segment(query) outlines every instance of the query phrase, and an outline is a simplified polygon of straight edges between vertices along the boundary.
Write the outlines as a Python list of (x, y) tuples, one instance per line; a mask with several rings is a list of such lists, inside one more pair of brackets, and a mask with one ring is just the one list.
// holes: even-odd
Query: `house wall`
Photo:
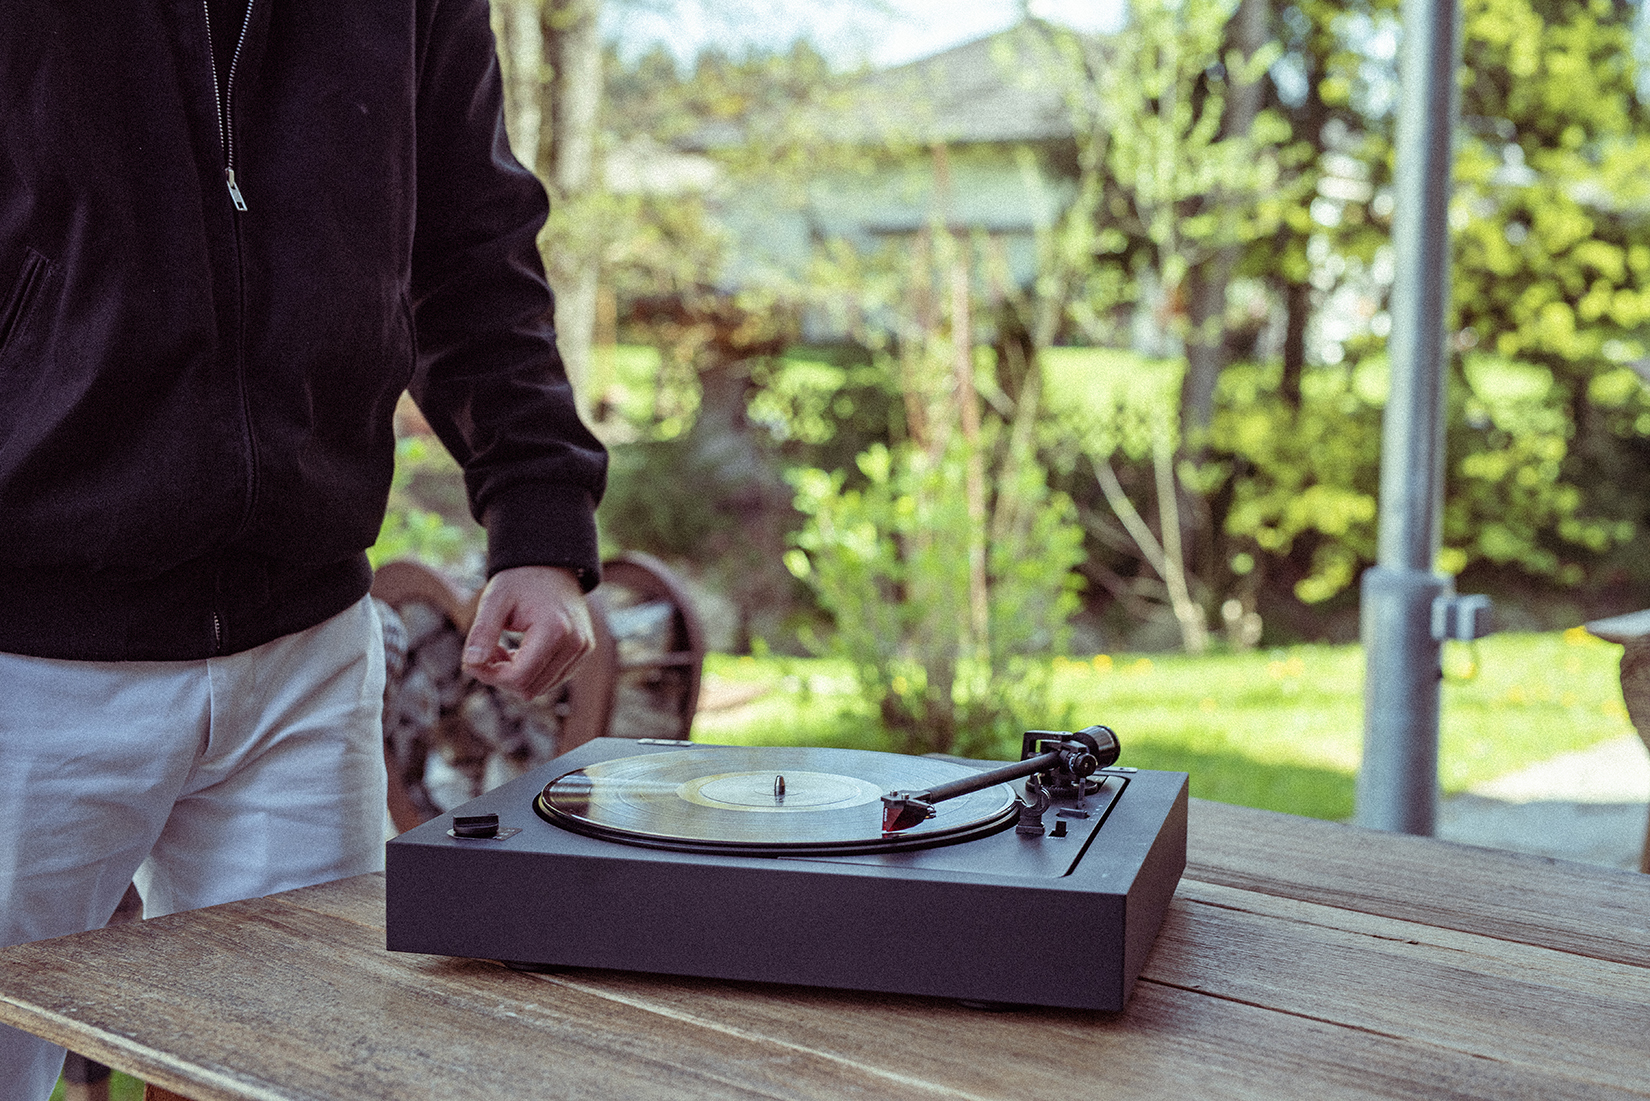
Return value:
[[(865, 173), (834, 172), (811, 181), (797, 200), (788, 204), (777, 194), (749, 188), (727, 195), (720, 204), (721, 219), (734, 238), (733, 258), (721, 281), (731, 290), (774, 278), (804, 281), (813, 262), (838, 240), (868, 259), (885, 250), (893, 254), (921, 233), (940, 226), (960, 235), (987, 235), (999, 244), (1009, 280), (1019, 286), (1029, 285), (1037, 271), (1037, 233), (1052, 225), (1075, 195), (1075, 184), (1045, 147), (1003, 144), (949, 148), (943, 155), (921, 150)], [(841, 320), (818, 308), (805, 317), (806, 339), (832, 341), (848, 336)]]

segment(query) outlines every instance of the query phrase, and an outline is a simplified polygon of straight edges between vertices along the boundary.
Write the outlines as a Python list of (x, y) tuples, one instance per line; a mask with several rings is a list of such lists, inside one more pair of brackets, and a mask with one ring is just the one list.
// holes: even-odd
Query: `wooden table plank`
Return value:
[[(888, 1097), (892, 1082), (794, 1051), (753, 1051), (750, 1042), (663, 1017), (609, 998), (557, 987), (485, 962), (385, 953), (382, 930), (286, 904), (276, 897), (6, 950), (0, 1016), (143, 1078), (201, 1101), (373, 1098), (400, 1101), (421, 1097), (717, 1098)], [(20, 1001), (44, 1008), (32, 1013), (17, 1012)]]
[(384, 874), (379, 873), (343, 879), (282, 893), (279, 897), (283, 905), (309, 910), (369, 927), (381, 934), (386, 925)]
[(593, 972), (585, 976), (549, 977), (718, 1028), (818, 1049), (852, 1062), (897, 1063), (907, 1075), (949, 1097), (1066, 1101), (1083, 1096), (1154, 1099), (1178, 1096), (1273, 1099), (1406, 1098), (1642, 1098), (1646, 1095), (1540, 1067), (1520, 1066), (1145, 980), (1121, 1015), (1035, 1010), (993, 1014), (921, 999), (891, 999), (785, 987), (763, 989), (688, 981)]
[[(226, 1099), (581, 1097), (829, 1098), (929, 1096), (1066, 1100), (1101, 1085), (1110, 1096), (1575, 1098), (1638, 1097), (1617, 1050), (1646, 1000), (1632, 968), (1591, 959), (1566, 977), (1565, 954), (1213, 885), (1186, 882), (1129, 1010), (1115, 1015), (1046, 1010), (993, 1014), (936, 1000), (594, 972), (530, 977), (489, 963), (387, 953), (382, 950), (382, 881), (362, 877), (323, 887), (0, 952), (1, 1017), (35, 1027), (48, 1017), (55, 1038), (203, 1101)], [(1562, 999), (1557, 1041), (1538, 1035), (1543, 999)], [(1509, 994), (1498, 983), (1521, 973), (1524, 985)], [(31, 1018), (18, 1013), (24, 1002), (46, 1007)], [(163, 1053), (188, 1049), (193, 1066)], [(1488, 991), (1485, 1006), (1462, 1005)], [(1405, 988), (1402, 973), (1424, 977)]]
[[(687, 1018), (705, 1012), (707, 990), (718, 990), (713, 1026), (801, 1045), (822, 1034), (863, 1060), (901, 1056), (920, 1078), (973, 1094), (1059, 1097), (1070, 1075), (1115, 1077), (1110, 1065), (1123, 1058), (1143, 1074), (1141, 1097), (1170, 1084), (1166, 1073), (1185, 1063), (1200, 1075), (1219, 1074), (1224, 1061), (1201, 1047), (1224, 1032), (1265, 1034), (1267, 1059), (1297, 1070), (1308, 1085), (1301, 1096), (1320, 1095), (1341, 1064), (1377, 1074), (1384, 1055), (1368, 1050), (1369, 1037), (1383, 1037), (1440, 1068), (1454, 1065), (1464, 1080), (1474, 1080), (1492, 1065), (1501, 1070), (1490, 1096), (1522, 1081), (1537, 1096), (1646, 1096), (1650, 1086), (1643, 1046), (1650, 1033), (1650, 975), (1641, 968), (1186, 880), (1128, 1011), (1117, 1020), (1048, 1010), (982, 1019), (941, 1003), (882, 1001), (873, 1013), (844, 1013), (840, 994), (758, 988), (738, 997), (727, 986), (597, 972), (554, 979)], [(1144, 1012), (1198, 1015), (1196, 1026), (1166, 1038), (1137, 1032)], [(1176, 998), (1174, 991), (1200, 995), (1226, 1003), (1215, 1010)], [(1263, 1093), (1294, 1097), (1294, 1084), (1270, 1080)], [(1238, 1024), (1240, 1006), (1263, 1010), (1269, 1015)], [(987, 1068), (976, 1067), (976, 1050), (992, 1051)], [(1306, 1020), (1327, 1028), (1302, 1033)], [(1051, 1048), (1062, 1053), (1053, 1065), (1045, 1059)], [(1068, 1038), (1053, 1043), (1051, 1028)], [(1384, 1094), (1397, 1090), (1382, 1078)]]
[(1274, 1009), (1145, 979), (1124, 1014), (1056, 1014), (1049, 1010), (993, 1014), (937, 1003), (903, 1005), (892, 999), (869, 1005), (856, 996), (786, 988), (738, 991), (725, 984), (711, 998), (696, 984), (602, 973), (550, 981), (584, 983), (593, 992), (626, 998), (716, 1028), (817, 1050), (857, 1064), (898, 1065), (906, 1075), (950, 1097), (1067, 1101), (1102, 1088), (1107, 1097), (1153, 1099), (1176, 1096), (1288, 1099), (1393, 1098), (1644, 1098), (1647, 1092), (1527, 1059), (1514, 1063)]
[(1650, 966), (1650, 875), (1363, 829), (1340, 824), (1192, 799), (1189, 813), (1187, 878), (1525, 943), (1642, 967)]
[(1152, 981), (1455, 1051), (1514, 1067), (1544, 1070), (1629, 1091), (1650, 1091), (1650, 970), (1384, 918), (1368, 917), (1349, 930), (1338, 912), (1322, 906), (1188, 881), (1184, 884), (1145, 976)]
[[(1394, 919), (1325, 907), (1318, 904), (1183, 879), (1174, 905), (1196, 904), (1244, 915), (1261, 915), (1304, 927), (1293, 936), (1310, 929), (1312, 939), (1344, 942), (1362, 951), (1397, 953), (1394, 966), (1404, 966), (1405, 959), (1430, 967), (1464, 962), (1476, 973), (1497, 981), (1535, 982), (1560, 994), (1598, 994), (1624, 1004), (1650, 1005), (1650, 971), (1633, 965), (1600, 960), (1561, 951)], [(1221, 924), (1235, 924), (1244, 918), (1224, 919)]]

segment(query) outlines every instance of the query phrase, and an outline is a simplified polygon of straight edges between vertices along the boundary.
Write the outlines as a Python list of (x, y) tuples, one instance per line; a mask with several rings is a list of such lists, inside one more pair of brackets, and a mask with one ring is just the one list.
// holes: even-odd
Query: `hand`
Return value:
[[(483, 683), (532, 699), (565, 680), (594, 645), (594, 630), (580, 584), (572, 571), (555, 567), (525, 566), (498, 571), (484, 587), (463, 654), (463, 669)], [(513, 650), (506, 648), (501, 636), (505, 631), (521, 632), (520, 643)]]

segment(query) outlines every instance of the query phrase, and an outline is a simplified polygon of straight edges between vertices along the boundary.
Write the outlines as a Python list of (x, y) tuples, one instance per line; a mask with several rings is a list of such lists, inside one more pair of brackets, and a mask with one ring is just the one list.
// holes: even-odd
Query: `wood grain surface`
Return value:
[[(0, 951), (0, 1017), (198, 1101), (513, 1098), (1058, 1099), (1081, 1097), (1426, 1098), (1650, 1098), (1650, 973), (1643, 936), (1625, 945), (1644, 928), (1650, 885), (1639, 877), (1193, 802), (1190, 869), (1128, 1009), (1119, 1015), (1056, 1010), (991, 1012), (931, 999), (589, 971), (529, 976), (493, 963), (384, 952), (382, 881), (377, 875)], [(1081, 930), (1027, 931), (1043, 967), (1080, 948)], [(1490, 901), (1469, 897), (1495, 883)]]
[(1638, 873), (1424, 838), (1359, 829), (1341, 824), (1193, 799), (1189, 816), (1187, 878), (1515, 941), (1650, 968), (1650, 878)]

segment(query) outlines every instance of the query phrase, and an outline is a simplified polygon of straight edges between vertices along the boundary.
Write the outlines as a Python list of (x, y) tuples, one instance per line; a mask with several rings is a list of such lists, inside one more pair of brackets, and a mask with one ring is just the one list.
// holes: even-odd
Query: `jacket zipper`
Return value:
[(215, 50), (212, 40), (209, 4), (201, 0), (206, 22), (208, 53), (221, 142), (225, 159), (225, 176), (229, 194), (237, 211), (245, 212), (247, 208), (236, 180), (234, 138), (231, 122), (231, 109), (236, 72), (251, 20), (251, 13), (254, 0), (249, 0), (232, 54), (228, 73), (221, 89), (216, 66)]
[[(228, 72), (221, 86), (216, 66), (216, 51), (212, 38), (210, 8), (206, 0), (201, 0), (205, 21), (209, 62), (221, 144), (224, 157), (224, 174), (229, 195), (237, 212), (245, 212), (247, 207), (237, 182), (235, 171), (235, 147), (232, 109), (236, 75), (249, 29), (255, 0), (248, 0), (232, 53)], [(255, 440), (252, 434), (249, 400), (241, 354), (237, 352), (237, 374), (248, 449), (248, 478), (246, 511), (242, 521), (243, 528), (249, 520), (257, 488), (257, 460)], [(211, 622), (213, 654), (221, 653), (224, 645), (223, 618), (219, 607), (211, 611)], [(237, 271), (240, 272), (239, 233), (236, 229)], [(241, 305), (244, 318), (244, 300)]]

